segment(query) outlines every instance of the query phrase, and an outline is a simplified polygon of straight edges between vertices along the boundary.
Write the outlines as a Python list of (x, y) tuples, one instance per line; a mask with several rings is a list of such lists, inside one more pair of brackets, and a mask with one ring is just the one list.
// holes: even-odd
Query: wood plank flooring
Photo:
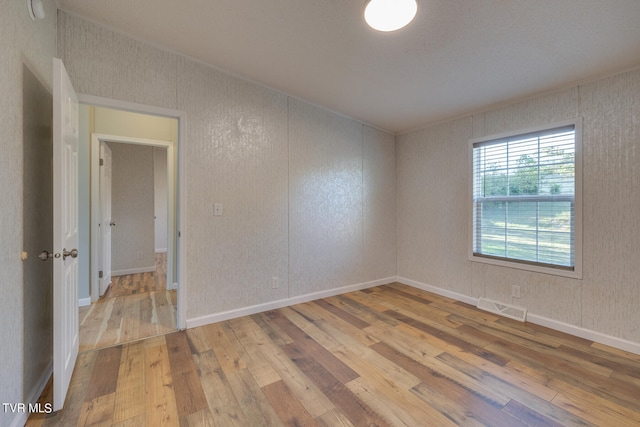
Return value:
[[(56, 414), (31, 416), (27, 426), (145, 426), (510, 426), (640, 426), (640, 356), (607, 347), (534, 325), (505, 319), (452, 300), (395, 283), (104, 349), (80, 354), (64, 409)], [(41, 401), (50, 401), (47, 389)]]
[(166, 253), (157, 253), (156, 258), (156, 271), (152, 272), (133, 274), (113, 277), (111, 285), (102, 298), (89, 306), (81, 307), (79, 313), (80, 326), (79, 331), (79, 352), (120, 344), (171, 332), (177, 329), (176, 315), (177, 299), (177, 290), (166, 290)]

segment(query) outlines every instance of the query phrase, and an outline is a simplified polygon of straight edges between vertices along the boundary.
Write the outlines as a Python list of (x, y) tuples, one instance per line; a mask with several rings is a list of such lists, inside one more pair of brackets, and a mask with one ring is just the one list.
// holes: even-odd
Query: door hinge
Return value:
[(103, 271), (99, 271), (98, 279), (99, 277), (100, 279), (103, 278)]
[(102, 159), (99, 159), (99, 164), (100, 166), (104, 166), (104, 159), (100, 158)]

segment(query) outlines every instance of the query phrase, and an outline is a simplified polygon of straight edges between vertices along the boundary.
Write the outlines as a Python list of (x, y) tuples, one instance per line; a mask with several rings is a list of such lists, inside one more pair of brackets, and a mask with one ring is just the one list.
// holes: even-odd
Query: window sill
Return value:
[(476, 256), (470, 253), (469, 258), (470, 261), (480, 263), (515, 269), (538, 273), (577, 279), (582, 279), (582, 273), (581, 268), (577, 264), (573, 270), (568, 270), (559, 268), (547, 267), (523, 263), (515, 262), (479, 256)]

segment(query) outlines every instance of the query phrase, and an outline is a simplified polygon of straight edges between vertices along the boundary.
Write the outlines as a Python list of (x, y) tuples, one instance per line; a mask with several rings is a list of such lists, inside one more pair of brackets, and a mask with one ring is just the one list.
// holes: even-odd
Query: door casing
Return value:
[[(99, 274), (98, 280), (99, 296), (103, 296), (111, 282), (111, 230), (112, 218), (111, 199), (112, 187), (111, 183), (112, 177), (112, 155), (110, 149), (105, 142), (99, 141), (99, 156), (100, 158), (98, 163), (92, 162), (90, 170), (92, 175), (91, 179), (93, 183), (95, 178), (93, 174), (97, 173), (99, 181), (98, 183), (99, 193), (98, 198), (99, 206), (97, 207), (93, 204), (95, 196), (95, 192), (91, 191), (92, 212), (96, 212), (100, 217), (99, 230), (92, 229), (91, 238), (98, 239), (98, 253), (91, 252), (91, 260), (97, 259), (98, 267), (103, 274)], [(90, 294), (95, 295), (95, 291)], [(93, 144), (91, 148), (93, 151)]]

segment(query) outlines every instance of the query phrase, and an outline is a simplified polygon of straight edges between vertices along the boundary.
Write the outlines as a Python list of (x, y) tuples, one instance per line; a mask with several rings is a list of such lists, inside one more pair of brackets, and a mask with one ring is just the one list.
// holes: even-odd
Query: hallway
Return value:
[(166, 253), (156, 253), (156, 272), (150, 272), (119, 276), (114, 276), (112, 283), (104, 295), (97, 302), (85, 307), (81, 307), (79, 312), (80, 330), (79, 352), (120, 344), (167, 333), (177, 329), (176, 317), (177, 297), (177, 290), (166, 290)]

